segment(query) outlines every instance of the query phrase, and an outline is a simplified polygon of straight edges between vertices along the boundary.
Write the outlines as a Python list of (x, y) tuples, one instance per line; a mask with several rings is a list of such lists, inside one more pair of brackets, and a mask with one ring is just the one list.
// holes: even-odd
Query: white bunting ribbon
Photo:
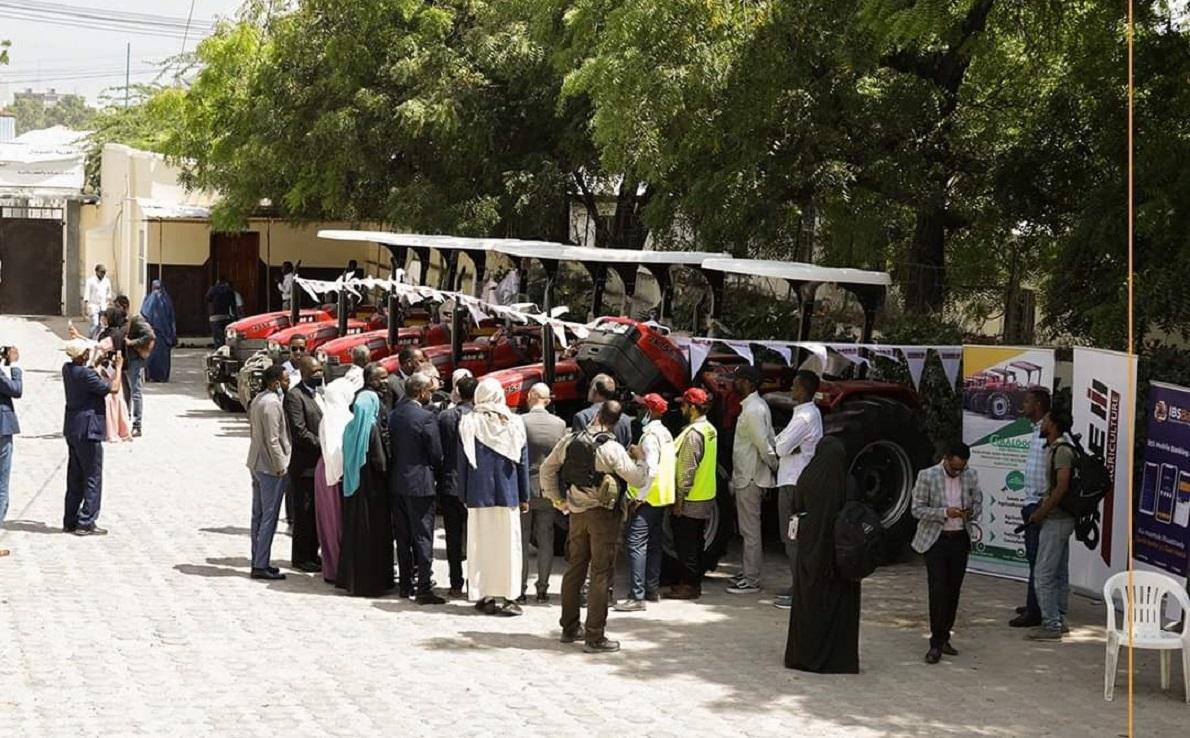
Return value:
[(912, 382), (915, 389), (919, 389), (928, 353), (928, 349), (924, 347), (902, 346), (900, 349), (907, 365)]
[(949, 347), (940, 347), (935, 349), (941, 362), (950, 387), (955, 390), (961, 368), (962, 348), (951, 346)]

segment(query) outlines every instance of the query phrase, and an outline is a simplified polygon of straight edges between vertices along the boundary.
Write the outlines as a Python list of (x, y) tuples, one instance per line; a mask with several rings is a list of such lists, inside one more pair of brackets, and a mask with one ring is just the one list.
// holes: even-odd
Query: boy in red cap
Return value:
[(688, 423), (676, 440), (677, 458), (675, 502), (671, 510), (671, 526), (680, 572), (679, 582), (666, 593), (666, 597), (672, 599), (698, 599), (701, 595), (701, 584), (704, 571), (701, 561), (704, 528), (714, 509), (717, 480), (717, 431), (705, 417), (710, 401), (708, 394), (700, 388), (689, 388), (681, 396), (682, 413)]

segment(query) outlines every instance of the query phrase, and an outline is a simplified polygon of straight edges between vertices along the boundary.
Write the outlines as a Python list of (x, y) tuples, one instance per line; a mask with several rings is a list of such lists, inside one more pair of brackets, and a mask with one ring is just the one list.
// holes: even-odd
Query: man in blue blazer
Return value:
[[(9, 502), (9, 487), (11, 464), (13, 449), (13, 436), (20, 433), (19, 423), (12, 401), (21, 397), (23, 392), (23, 379), (21, 369), (15, 365), (19, 359), (19, 350), (14, 346), (0, 349), (0, 417), (0, 524), (4, 522)], [(0, 557), (9, 556), (10, 550), (0, 548)]]
[(445, 600), (432, 592), (432, 572), (435, 502), (435, 479), (443, 470), (443, 452), (438, 425), (434, 416), (425, 406), (432, 396), (433, 380), (424, 374), (416, 373), (406, 378), (404, 386), (405, 394), (395, 405), (388, 418), (391, 454), (390, 475), (390, 490), (393, 496), (393, 512), (399, 572), (399, 592), (404, 597), (413, 596), (416, 570), (416, 599), (419, 604), (444, 604)]
[(118, 352), (114, 357), (115, 375), (110, 383), (88, 364), (93, 344), (85, 339), (73, 339), (67, 342), (65, 350), (70, 360), (62, 368), (66, 404), (63, 434), (68, 445), (69, 457), (63, 531), (82, 536), (107, 534), (96, 523), (100, 510), (102, 491), (103, 442), (106, 435), (106, 395), (117, 392), (122, 380), (123, 358)]

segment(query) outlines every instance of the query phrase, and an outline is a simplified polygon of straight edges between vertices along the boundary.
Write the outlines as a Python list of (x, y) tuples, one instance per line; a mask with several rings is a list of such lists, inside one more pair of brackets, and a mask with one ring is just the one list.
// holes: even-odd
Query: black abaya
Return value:
[(793, 512), (800, 515), (797, 536), (797, 553), (792, 602), (785, 658), (785, 667), (819, 673), (858, 673), (858, 644), (860, 613), (860, 583), (837, 578), (834, 564), (834, 520), (846, 501), (847, 471), (845, 450), (841, 441), (827, 436), (819, 443), (814, 457), (800, 477), (794, 493)]
[(340, 557), (336, 584), (353, 596), (372, 597), (382, 596), (394, 588), (393, 571), (393, 535), (391, 517), (391, 504), (386, 471), (388, 465), (378, 423), (372, 428), (366, 462), (361, 470), (359, 487), (353, 495), (342, 499), (342, 533)]

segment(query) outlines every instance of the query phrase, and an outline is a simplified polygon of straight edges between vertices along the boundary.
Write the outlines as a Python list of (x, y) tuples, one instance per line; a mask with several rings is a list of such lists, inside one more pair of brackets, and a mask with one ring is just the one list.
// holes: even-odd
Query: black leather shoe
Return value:
[(583, 632), (581, 626), (576, 626), (575, 628), (569, 629), (564, 629), (559, 640), (562, 643), (568, 644), (577, 642), (583, 636)]
[(608, 639), (606, 637), (593, 642), (587, 641), (583, 649), (585, 653), (612, 653), (620, 651), (620, 642)]
[(286, 579), (286, 575), (278, 572), (274, 573), (268, 569), (252, 569), (250, 576), (253, 579), (271, 581), (277, 581)]
[(949, 656), (958, 656), (959, 652), (948, 641), (940, 649), (943, 654)]
[(418, 594), (415, 602), (419, 605), (441, 605), (446, 603), (445, 599), (431, 592)]
[(1019, 606), (1015, 608), (1015, 613), (1018, 615), (1024, 615), (1027, 611), (1027, 606)]
[(1009, 626), (1015, 628), (1024, 628), (1040, 626), (1042, 622), (1041, 617), (1023, 613), (1009, 621)]
[(660, 593), (656, 592), (647, 592), (645, 598), (646, 602), (659, 602), (661, 598)]
[(313, 573), (321, 571), (321, 566), (318, 562), (310, 561), (296, 563), (294, 568), (305, 573)]
[(527, 604), (527, 594), (522, 594), (514, 601), (518, 605), (522, 605)]
[(926, 664), (938, 664), (941, 659), (942, 653), (940, 649), (934, 648), (929, 649), (924, 658)]
[(537, 592), (536, 598), (536, 602), (544, 604), (550, 602), (550, 597), (547, 591), (542, 590)]
[(274, 574), (278, 574), (280, 573), (280, 569), (276, 567), (272, 566), (267, 567), (267, 568), (269, 572)]

